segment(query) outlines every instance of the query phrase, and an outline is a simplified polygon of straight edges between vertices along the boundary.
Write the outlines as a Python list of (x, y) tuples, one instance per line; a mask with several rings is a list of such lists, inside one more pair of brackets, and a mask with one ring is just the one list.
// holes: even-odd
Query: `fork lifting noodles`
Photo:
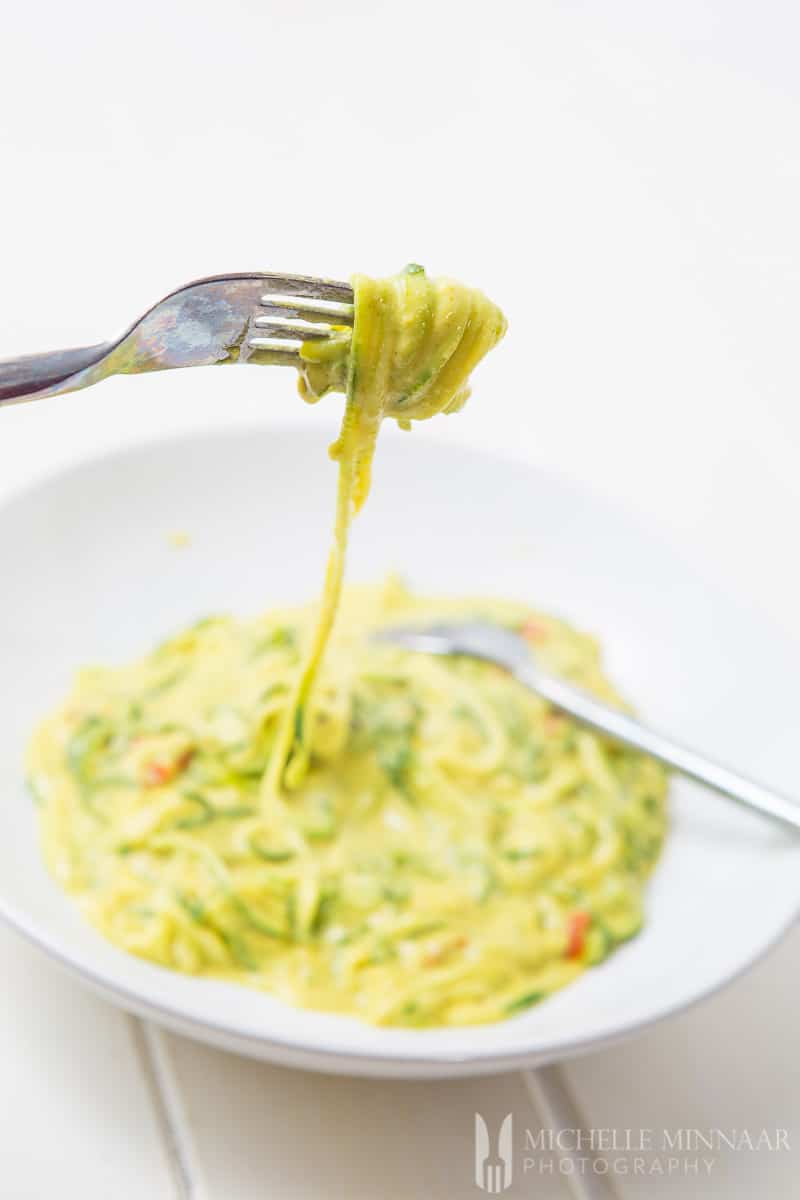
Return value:
[(255, 316), (251, 324), (259, 333), (247, 338), (249, 350), (272, 351), (291, 356), (294, 366), (300, 361), (298, 352), (303, 340), (323, 340), (341, 326), (352, 326), (354, 313), (353, 290), (348, 284), (300, 276), (264, 276), (278, 289), (262, 294), (259, 303), (270, 312)]
[(183, 367), (239, 362), (300, 366), (300, 350), (304, 341), (325, 339), (338, 327), (353, 325), (353, 288), (346, 283), (305, 276), (270, 273), (250, 273), (204, 278), (174, 291), (149, 310), (117, 340), (88, 347), (50, 352), (0, 362), (0, 405), (76, 391), (116, 374), (127, 374)]

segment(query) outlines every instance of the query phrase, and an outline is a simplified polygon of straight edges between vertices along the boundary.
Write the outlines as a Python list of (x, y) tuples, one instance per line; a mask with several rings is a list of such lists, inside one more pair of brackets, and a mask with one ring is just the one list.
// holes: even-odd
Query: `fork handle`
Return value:
[(524, 665), (514, 671), (516, 677), (555, 706), (589, 727), (651, 756), (688, 777), (728, 797), (743, 806), (776, 819), (796, 831), (800, 831), (800, 803), (777, 793), (727, 768), (680, 744), (622, 712), (607, 707), (592, 697), (555, 678), (541, 674), (534, 668)]
[[(60, 388), (73, 376), (98, 362), (109, 351), (106, 343), (89, 347), (48, 352), (0, 361), (0, 405), (34, 398), (37, 394)], [(67, 386), (62, 390), (71, 390)]]

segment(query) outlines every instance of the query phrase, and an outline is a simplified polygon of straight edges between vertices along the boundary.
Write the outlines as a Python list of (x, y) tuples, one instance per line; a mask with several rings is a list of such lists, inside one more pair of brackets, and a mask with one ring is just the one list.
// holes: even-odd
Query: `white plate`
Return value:
[[(0, 703), (0, 909), (9, 922), (53, 957), (114, 1001), (176, 1030), (256, 1057), (343, 1073), (408, 1076), (474, 1074), (545, 1062), (616, 1040), (705, 996), (746, 968), (789, 926), (800, 905), (800, 840), (687, 783), (674, 786), (673, 832), (649, 891), (646, 930), (602, 965), (534, 1010), (502, 1024), (466, 1029), (418, 1031), (367, 1028), (351, 1020), (293, 1010), (259, 992), (172, 973), (119, 952), (87, 926), (42, 868), (21, 762), (30, 726), (64, 694), (75, 666), (141, 654), (167, 633), (213, 611), (251, 612), (276, 601), (308, 598), (319, 586), (329, 530), (335, 475), (320, 434), (291, 429), (193, 437), (145, 446), (79, 466), (27, 491), (0, 510), (0, 657), (3, 685)], [(677, 735), (797, 794), (795, 688), (800, 661), (796, 648), (776, 639), (763, 620), (691, 562), (608, 504), (527, 466), (441, 445), (426, 432), (382, 439), (372, 496), (355, 529), (349, 577), (368, 580), (399, 568), (420, 591), (483, 592), (530, 600), (603, 635), (612, 674), (646, 715)], [(167, 536), (178, 529), (191, 533), (189, 549), (172, 549)]]

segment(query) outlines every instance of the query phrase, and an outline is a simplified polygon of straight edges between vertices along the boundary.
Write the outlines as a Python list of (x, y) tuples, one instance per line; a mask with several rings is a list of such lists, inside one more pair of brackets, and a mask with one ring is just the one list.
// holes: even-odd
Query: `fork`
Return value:
[(697, 782), (796, 831), (800, 831), (800, 803), (766, 788), (682, 745), (620, 711), (607, 706), (585, 692), (543, 672), (537, 664), (525, 639), (508, 628), (479, 621), (441, 623), (425, 626), (386, 627), (372, 634), (374, 639), (395, 644), (407, 650), (439, 655), (463, 655), (494, 663), (508, 671), (512, 676), (560, 710), (590, 728), (649, 755)]
[(49, 352), (0, 361), (0, 406), (65, 393), (87, 387), (115, 374), (126, 374), (193, 366), (245, 362), (300, 366), (299, 350), (305, 340), (327, 338), (334, 328), (353, 324), (353, 290), (347, 283), (311, 277), (273, 273), (244, 273), (198, 279), (173, 292), (150, 309), (116, 340), (87, 347)]

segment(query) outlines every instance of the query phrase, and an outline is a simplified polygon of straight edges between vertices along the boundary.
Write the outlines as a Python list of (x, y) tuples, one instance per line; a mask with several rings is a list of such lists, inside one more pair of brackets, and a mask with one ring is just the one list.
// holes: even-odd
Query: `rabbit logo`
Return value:
[(475, 1182), (477, 1187), (491, 1194), (496, 1195), (509, 1188), (512, 1181), (513, 1118), (511, 1113), (507, 1114), (500, 1127), (497, 1139), (496, 1152), (493, 1154), (488, 1128), (481, 1114), (475, 1113)]

